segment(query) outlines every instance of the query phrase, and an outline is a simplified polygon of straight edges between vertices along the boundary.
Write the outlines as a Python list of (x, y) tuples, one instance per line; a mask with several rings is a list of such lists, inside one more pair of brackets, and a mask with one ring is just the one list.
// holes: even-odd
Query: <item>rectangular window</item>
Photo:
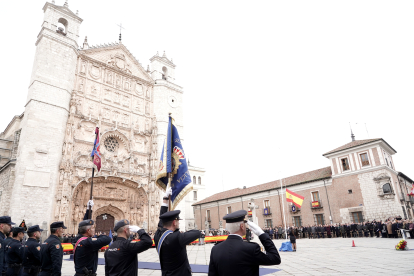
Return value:
[(348, 158), (345, 158), (341, 159), (341, 162), (343, 171), (345, 171), (349, 170), (349, 165)]
[(368, 154), (366, 153), (362, 153), (364, 154), (360, 154), (361, 162), (362, 166), (368, 166), (370, 165), (368, 157)]
[(272, 219), (265, 219), (265, 228), (273, 228), (272, 223)]
[(207, 216), (206, 214), (207, 218), (207, 221), (211, 221), (210, 212), (210, 210), (207, 210)]
[(264, 200), (264, 208), (270, 207), (270, 200)]
[(322, 214), (315, 214), (315, 223), (318, 225), (322, 225), (326, 224), (324, 222), (324, 215)]
[(301, 217), (299, 216), (294, 216), (293, 218), (293, 222), (295, 227), (300, 227), (302, 226)]
[(362, 212), (353, 212), (351, 213), (352, 217), (353, 223), (359, 223), (363, 222), (363, 219)]
[(232, 213), (231, 208), (231, 206), (228, 206), (227, 209), (227, 214), (228, 214)]
[(319, 192), (315, 191), (317, 192), (312, 192), (312, 200), (313, 202), (318, 201), (319, 203)]
[(193, 191), (193, 196), (195, 202), (197, 199), (197, 191)]

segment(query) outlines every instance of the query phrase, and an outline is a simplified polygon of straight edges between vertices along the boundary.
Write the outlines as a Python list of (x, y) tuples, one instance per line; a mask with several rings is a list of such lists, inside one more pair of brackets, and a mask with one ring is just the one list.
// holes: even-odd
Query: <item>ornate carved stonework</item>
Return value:
[[(86, 205), (90, 195), (90, 183), (93, 163), (91, 162), (90, 155), (95, 137), (95, 128), (100, 126), (100, 136), (102, 164), (100, 173), (95, 170), (94, 185), (94, 220), (98, 215), (109, 214), (117, 220), (125, 218), (142, 227), (144, 222), (148, 224), (148, 229), (155, 230), (158, 222), (158, 216), (160, 191), (155, 184), (157, 147), (157, 131), (153, 112), (151, 107), (153, 100), (148, 91), (152, 89), (153, 82), (149, 77), (146, 81), (132, 75), (130, 70), (137, 72), (144, 70), (140, 68), (131, 68), (132, 64), (123, 53), (116, 53), (111, 55), (106, 63), (83, 55), (79, 57), (78, 71), (75, 85), (76, 89), (72, 94), (64, 144), (62, 146), (62, 158), (56, 197), (55, 220), (62, 220), (69, 225), (69, 232), (76, 232), (78, 223), (82, 220), (86, 210)], [(36, 158), (36, 162), (43, 166), (42, 162), (44, 153), (40, 152)]]

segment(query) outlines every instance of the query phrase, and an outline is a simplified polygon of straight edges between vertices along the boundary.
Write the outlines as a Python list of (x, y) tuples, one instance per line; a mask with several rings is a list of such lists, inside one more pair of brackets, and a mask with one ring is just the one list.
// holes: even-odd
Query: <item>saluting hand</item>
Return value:
[(134, 225), (130, 225), (129, 228), (130, 232), (132, 232), (137, 233), (140, 229), (138, 226)]
[(250, 221), (247, 221), (247, 223), (249, 226), (251, 231), (258, 236), (259, 236), (265, 232), (259, 227), (259, 226), (254, 223)]

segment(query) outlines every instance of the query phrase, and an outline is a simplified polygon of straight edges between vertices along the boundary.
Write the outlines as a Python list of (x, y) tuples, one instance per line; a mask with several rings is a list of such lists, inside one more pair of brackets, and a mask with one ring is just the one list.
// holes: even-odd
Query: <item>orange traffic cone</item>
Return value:
[(355, 247), (355, 244), (353, 239), (352, 242), (352, 247)]

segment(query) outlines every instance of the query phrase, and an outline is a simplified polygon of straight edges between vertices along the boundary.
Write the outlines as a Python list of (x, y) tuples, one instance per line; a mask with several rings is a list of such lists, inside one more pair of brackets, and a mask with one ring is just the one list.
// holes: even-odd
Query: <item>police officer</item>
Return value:
[(8, 237), (11, 231), (11, 225), (12, 225), (16, 224), (12, 222), (10, 217), (8, 216), (1, 216), (0, 219), (0, 271), (1, 275), (5, 275), (6, 274), (7, 266), (6, 259), (5, 261), (6, 253), (5, 255), (6, 250), (6, 246), (5, 241), (6, 237)]
[[(134, 276), (138, 275), (138, 261), (137, 254), (147, 250), (151, 247), (153, 243), (151, 237), (146, 233), (144, 229), (141, 229), (137, 226), (130, 226), (128, 220), (124, 219), (117, 222), (113, 230), (117, 233), (117, 239), (109, 247), (104, 254), (105, 260), (105, 276)], [(131, 232), (138, 233), (140, 241), (129, 240)]]
[(49, 236), (41, 246), (41, 271), (38, 276), (60, 276), (61, 274), (62, 263), (63, 255), (63, 249), (61, 245), (61, 240), (60, 240), (63, 236), (64, 229), (67, 229), (62, 221), (57, 222), (53, 222), (50, 226), (51, 235)]
[(210, 255), (209, 276), (222, 275), (220, 276), (234, 275), (243, 276), (241, 275), (252, 276), (259, 276), (259, 265), (277, 265), (281, 263), (281, 259), (277, 250), (274, 244), (268, 235), (257, 225), (249, 221), (247, 223), (254, 234), (258, 236), (265, 249), (266, 253), (262, 253), (260, 246), (256, 243), (243, 242), (243, 236), (246, 235), (246, 226), (245, 217), (248, 211), (242, 210), (224, 216), (223, 218), (226, 222), (226, 228), (230, 233), (227, 240), (213, 247)]
[(162, 273), (162, 276), (182, 276), (191, 275), (191, 268), (188, 261), (186, 246), (188, 244), (199, 238), (199, 230), (191, 230), (184, 233), (180, 233), (179, 228), (179, 219), (180, 210), (176, 210), (168, 212), (168, 198), (172, 193), (171, 188), (168, 188), (164, 196), (160, 212), (160, 221), (158, 225), (158, 229), (154, 236), (154, 241), (159, 255)]
[(21, 243), (23, 239), (24, 235), (25, 232), (23, 227), (14, 227), (13, 230), (13, 239), (7, 247), (6, 257), (7, 267), (6, 275), (9, 276), (15, 276), (20, 275), (20, 273), (24, 256), (24, 248)]
[(79, 236), (74, 248), (74, 261), (76, 276), (92, 276), (96, 275), (97, 268), (98, 264), (98, 252), (102, 247), (107, 245), (111, 242), (111, 238), (105, 235), (100, 235), (94, 238), (95, 230), (94, 221), (90, 219), (79, 222), (78, 229)]
[(40, 251), (41, 247), (39, 242), (43, 229), (40, 229), (39, 225), (35, 225), (30, 227), (27, 231), (28, 237), (29, 237), (24, 247), (25, 251), (23, 262), (23, 271), (22, 276), (37, 276), (40, 270), (41, 266), (41, 258)]

